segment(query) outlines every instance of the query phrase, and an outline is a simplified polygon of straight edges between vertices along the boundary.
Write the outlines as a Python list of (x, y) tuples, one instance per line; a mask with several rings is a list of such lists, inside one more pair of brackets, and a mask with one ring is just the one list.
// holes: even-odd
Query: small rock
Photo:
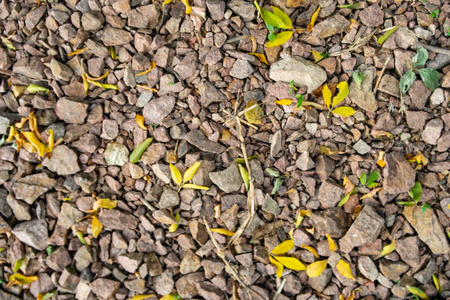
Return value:
[(335, 207), (315, 213), (311, 216), (310, 221), (311, 224), (317, 231), (321, 236), (326, 236), (328, 234), (334, 238), (340, 238), (344, 235), (348, 228), (346, 215), (342, 208)]
[(82, 124), (87, 116), (88, 104), (79, 102), (66, 97), (60, 99), (56, 102), (55, 111), (59, 119), (60, 119), (67, 123), (76, 124)]
[(422, 133), (422, 138), (425, 143), (432, 145), (436, 145), (438, 140), (441, 135), (442, 129), (444, 128), (444, 124), (442, 120), (437, 118), (433, 119), (427, 123), (423, 132)]
[(256, 15), (256, 8), (252, 3), (242, 0), (232, 0), (227, 3), (228, 6), (232, 11), (240, 16), (245, 23), (254, 19)]
[(403, 49), (407, 49), (413, 46), (418, 40), (414, 32), (406, 27), (401, 26), (403, 27), (400, 27), (394, 32), (393, 37), (397, 46)]
[(179, 195), (176, 191), (169, 188), (165, 189), (161, 195), (161, 196), (160, 200), (158, 204), (160, 209), (164, 209), (174, 207), (179, 205), (180, 203), (180, 199)]
[(120, 286), (120, 282), (119, 282), (112, 280), (103, 278), (99, 278), (89, 284), (91, 288), (93, 293), (98, 296), (98, 298), (108, 299), (112, 299), (114, 295), (115, 295)]
[(11, 231), (11, 228), (9, 224), (0, 216), (0, 234), (3, 234)]
[(119, 127), (118, 123), (114, 120), (110, 120), (106, 119), (102, 121), (102, 133), (100, 137), (103, 139), (110, 140), (116, 139), (119, 133)]
[(193, 130), (189, 132), (185, 135), (185, 137), (186, 141), (203, 151), (212, 153), (219, 154), (225, 151), (226, 149), (225, 147), (217, 143), (213, 142), (206, 138), (202, 131), (200, 130)]
[(443, 103), (445, 99), (444, 92), (445, 91), (441, 88), (438, 88), (434, 90), (430, 98), (430, 101), (432, 105), (437, 106)]
[(348, 30), (351, 24), (349, 20), (340, 14), (338, 13), (330, 17), (329, 17), (315, 25), (312, 32), (315, 35), (320, 38), (326, 38), (338, 34), (342, 33)]
[(221, 21), (224, 17), (225, 7), (226, 9), (225, 1), (219, 0), (211, 0), (207, 2), (206, 1), (206, 5), (210, 14), (211, 18), (215, 21)]
[(341, 200), (344, 195), (344, 188), (338, 184), (330, 180), (328, 180), (323, 182), (319, 189), (318, 196), (318, 198), (323, 208), (330, 208), (335, 207), (337, 203)]
[(18, 200), (14, 197), (15, 196), (11, 194), (6, 197), (7, 204), (11, 209), (13, 214), (18, 221), (27, 221), (31, 220), (30, 207), (30, 205)]
[(138, 269), (141, 263), (143, 258), (143, 254), (135, 252), (136, 253), (126, 253), (119, 256), (118, 259), (119, 264), (123, 267), (126, 272), (133, 274)]
[(236, 164), (232, 163), (228, 168), (222, 171), (214, 172), (210, 173), (209, 176), (212, 182), (218, 186), (221, 190), (227, 193), (231, 193), (237, 191), (242, 187), (243, 181), (238, 168)]
[(80, 278), (76, 274), (72, 273), (67, 269), (69, 268), (65, 268), (61, 274), (58, 281), (59, 285), (66, 290), (75, 294), (76, 290), (77, 287), (80, 282)]
[(385, 259), (382, 259), (380, 263), (379, 264), (381, 273), (388, 279), (394, 281), (399, 281), (401, 277), (401, 275), (407, 271), (410, 267), (405, 263), (400, 261), (396, 262), (392, 262)]
[(291, 57), (274, 62), (270, 67), (270, 78), (275, 81), (280, 81), (289, 83), (294, 79), (294, 84), (298, 87), (306, 87), (308, 93), (310, 93), (322, 85), (327, 78), (326, 72), (319, 66), (311, 62), (300, 57)]
[(105, 20), (103, 15), (101, 12), (95, 11), (90, 11), (83, 14), (81, 20), (82, 26), (85, 31), (95, 31), (99, 30), (102, 26)]
[[(320, 275), (316, 277), (308, 277), (308, 285), (313, 289), (319, 292), (323, 292), (325, 288), (331, 280), (333, 276), (332, 270), (328, 268), (327, 267)], [(308, 299), (310, 298), (308, 295)]]
[(50, 171), (55, 172), (59, 175), (69, 175), (74, 174), (80, 171), (80, 168), (78, 164), (78, 157), (76, 153), (68, 147), (64, 145), (59, 145), (53, 149), (51, 156), (48, 158), (46, 157), (42, 163), (42, 166), (47, 167)]
[(316, 168), (316, 172), (321, 182), (323, 182), (331, 175), (335, 168), (335, 162), (327, 156), (325, 155), (322, 155), (318, 156), (315, 162)]
[(53, 179), (48, 177), (47, 173), (41, 173), (37, 174), (31, 175), (21, 178), (12, 184), (12, 188), (17, 199), (23, 200), (29, 204), (33, 204), (37, 198), (42, 195), (55, 186), (56, 181)]
[(66, 267), (72, 263), (72, 259), (69, 252), (68, 251), (64, 246), (58, 248), (46, 258), (46, 262), (47, 266), (57, 272), (62, 272), (64, 269)]
[(373, 92), (373, 81), (375, 77), (376, 73), (376, 67), (370, 66), (364, 69), (360, 67), (361, 72), (366, 75), (365, 79), (361, 82), (361, 89), (357, 86), (354, 80), (351, 83), (349, 87), (349, 92), (348, 96), (351, 100), (355, 104), (364, 109), (371, 112), (375, 112), (378, 108), (378, 105)]
[(378, 4), (374, 4), (374, 5), (368, 7), (362, 10), (359, 15), (361, 22), (365, 25), (369, 27), (376, 27), (382, 25), (384, 20), (384, 13), (380, 6)]
[(73, 73), (72, 69), (65, 65), (54, 59), (52, 59), (49, 65), (53, 75), (54, 75), (56, 80), (60, 80), (64, 81), (69, 82), (73, 75)]
[(262, 208), (265, 211), (269, 213), (271, 213), (275, 215), (279, 215), (281, 211), (277, 202), (268, 194), (266, 194)]
[(127, 31), (109, 26), (104, 30), (102, 37), (101, 35), (101, 39), (104, 45), (108, 47), (109, 46), (120, 46), (125, 45), (132, 41), (133, 37), (131, 33)]
[(385, 156), (386, 167), (383, 170), (383, 190), (391, 199), (397, 195), (401, 193), (407, 192), (414, 186), (415, 182), (416, 173), (411, 166), (400, 152), (395, 152), (393, 153), (387, 153)]
[(361, 155), (364, 155), (370, 152), (371, 148), (370, 146), (361, 139), (352, 147)]
[(201, 259), (191, 250), (187, 250), (181, 262), (180, 267), (180, 272), (181, 274), (185, 274), (192, 273), (198, 270), (201, 266)]
[(195, 72), (197, 68), (198, 64), (198, 57), (197, 52), (192, 51), (192, 52), (187, 53), (183, 59), (175, 66), (174, 71), (179, 75), (181, 79), (185, 80), (192, 76)]
[(395, 251), (400, 255), (401, 259), (407, 263), (412, 267), (415, 268), (419, 266), (420, 264), (419, 239), (415, 236), (410, 236), (412, 237), (407, 237), (396, 241), (396, 247)]
[(13, 73), (19, 74), (23, 75), (32, 79), (40, 80), (46, 78), (44, 73), (45, 65), (44, 65), (39, 57), (30, 56), (28, 57), (22, 58), (17, 60), (17, 61), (13, 66), (13, 70), (12, 68)]
[(129, 151), (124, 145), (116, 143), (112, 143), (114, 144), (108, 144), (104, 153), (105, 160), (108, 165), (113, 166), (121, 166), (125, 165), (128, 161)]
[(143, 115), (145, 119), (145, 124), (150, 124), (161, 125), (162, 121), (171, 113), (174, 107), (176, 101), (174, 97), (170, 96), (164, 96), (152, 100), (144, 106)]
[(442, 254), (448, 254), (450, 251), (450, 247), (448, 241), (441, 224), (440, 223), (434, 212), (431, 208), (427, 209), (423, 212), (420, 206), (414, 205), (416, 206), (404, 207), (403, 214), (407, 220), (416, 231), (420, 239), (429, 247), (433, 254), (437, 255)]
[(113, 230), (118, 230), (135, 229), (139, 223), (138, 219), (134, 216), (128, 213), (121, 211), (118, 209), (108, 210), (110, 209), (104, 209), (100, 211), (100, 212), (98, 217), (100, 221), (104, 226), (106, 228)]
[(430, 282), (432, 279), (433, 274), (435, 274), (437, 267), (435, 260), (436, 259), (431, 259), (428, 263), (426, 267), (420, 271), (415, 274), (414, 275), (413, 277), (422, 284), (426, 284)]
[(305, 151), (307, 152), (303, 152), (296, 161), (296, 165), (300, 170), (305, 171), (312, 169), (315, 167), (315, 163), (314, 162), (311, 158), (309, 152)]
[(431, 90), (427, 88), (421, 80), (416, 80), (411, 86), (408, 92), (409, 95), (414, 106), (417, 110), (422, 110), (425, 106), (432, 92)]
[(375, 209), (370, 206), (366, 205), (351, 226), (343, 238), (340, 239), (339, 245), (340, 245), (339, 249), (344, 252), (348, 253), (355, 247), (361, 246), (369, 242), (373, 242), (378, 236), (383, 228), (385, 223), (383, 218), (379, 216)]
[(154, 288), (157, 294), (164, 295), (170, 294), (173, 291), (175, 283), (174, 283), (172, 271), (168, 269), (165, 271), (160, 275), (155, 277), (153, 282)]
[(377, 279), (378, 275), (378, 270), (374, 262), (367, 256), (359, 256), (358, 261), (358, 269), (361, 273), (364, 276), (368, 279), (373, 282)]
[(380, 91), (388, 94), (395, 97), (400, 97), (400, 93), (399, 82), (394, 76), (387, 74), (385, 74), (382, 78), (379, 85), (378, 90)]
[(198, 90), (201, 96), (201, 102), (204, 107), (207, 107), (214, 102), (219, 102), (219, 103), (227, 100), (227, 97), (213, 85), (209, 82), (204, 82), (199, 85)]
[(43, 220), (34, 219), (36, 220), (24, 222), (18, 224), (13, 228), (12, 232), (21, 242), (34, 248), (37, 250), (44, 250), (48, 246), (47, 242), (48, 236), (47, 222)]
[(68, 202), (64, 202), (61, 206), (58, 216), (57, 224), (67, 229), (70, 229), (72, 225), (76, 223), (77, 221), (82, 219), (84, 215), (84, 213), (78, 210), (76, 206), (73, 204)]
[(75, 254), (74, 259), (76, 262), (76, 267), (78, 271), (82, 271), (86, 269), (93, 261), (93, 256), (91, 252), (90, 247), (86, 245), (83, 245), (83, 246), (79, 248), (77, 252)]
[(437, 142), (437, 150), (440, 152), (446, 152), (450, 147), (450, 131), (446, 131), (439, 139)]
[(128, 18), (128, 26), (144, 29), (155, 29), (157, 26), (160, 19), (161, 14), (159, 6), (155, 4), (148, 5), (137, 6), (137, 8), (129, 11), (127, 14)]
[(406, 114), (406, 120), (409, 127), (410, 128), (414, 130), (421, 130), (424, 128), (426, 120), (428, 119), (428, 113), (424, 111), (406, 111), (405, 116)]
[(250, 63), (247, 60), (243, 59), (238, 59), (234, 64), (230, 72), (230, 76), (240, 79), (245, 79), (247, 78), (253, 73), (254, 69)]
[(146, 150), (143, 154), (141, 158), (142, 162), (148, 165), (153, 165), (153, 164), (158, 162), (158, 161), (166, 156), (167, 150), (163, 143), (152, 143)]

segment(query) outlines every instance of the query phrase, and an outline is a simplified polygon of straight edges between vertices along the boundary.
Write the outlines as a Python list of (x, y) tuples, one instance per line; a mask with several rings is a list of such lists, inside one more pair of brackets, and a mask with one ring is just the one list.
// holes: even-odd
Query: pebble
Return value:
[(242, 187), (243, 181), (236, 163), (232, 163), (228, 168), (222, 171), (214, 172), (210, 173), (209, 176), (211, 180), (214, 184), (218, 186), (218, 188), (226, 193), (230, 193), (238, 191)]
[(27, 176), (20, 179), (13, 183), (12, 188), (14, 192), (16, 198), (24, 201), (29, 204), (33, 204), (35, 201), (37, 199), (55, 186), (56, 181), (52, 178), (48, 177), (47, 173), (40, 173)]
[(145, 123), (148, 124), (161, 125), (162, 121), (171, 113), (175, 105), (175, 97), (171, 96), (164, 96), (151, 100), (146, 104), (144, 106), (143, 115), (145, 119)]
[(43, 220), (35, 219), (34, 220), (23, 222), (16, 225), (11, 232), (23, 243), (32, 247), (37, 250), (44, 250), (48, 246), (47, 242), (48, 236), (47, 222)]
[(437, 118), (433, 119), (427, 123), (423, 132), (422, 133), (422, 138), (425, 143), (432, 145), (436, 145), (438, 140), (441, 135), (442, 130), (444, 126), (444, 124), (442, 120)]
[(54, 148), (50, 157), (51, 158), (45, 158), (43, 162), (42, 161), (42, 166), (47, 167), (51, 171), (56, 173), (59, 175), (69, 175), (74, 174), (80, 171), (80, 168), (78, 162), (78, 156), (73, 150), (68, 147), (64, 145), (59, 145)]
[(364, 155), (370, 152), (371, 148), (368, 144), (361, 139), (356, 143), (355, 143), (353, 147), (360, 155)]

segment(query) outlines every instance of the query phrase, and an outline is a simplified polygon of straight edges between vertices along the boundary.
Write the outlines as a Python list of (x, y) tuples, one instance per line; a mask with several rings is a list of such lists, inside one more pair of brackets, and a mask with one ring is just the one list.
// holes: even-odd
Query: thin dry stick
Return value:
[(283, 278), (283, 279), (275, 295), (274, 296), (273, 300), (276, 300), (278, 296), (281, 292), (286, 282), (286, 278)]
[(389, 56), (385, 62), (383, 66), (380, 74), (377, 80), (374, 90), (374, 94), (376, 94), (378, 87), (380, 83), (382, 77), (384, 73), (387, 66), (391, 59), (391, 56)]
[(343, 50), (336, 52), (330, 54), (329, 56), (338, 56), (354, 51), (365, 44), (377, 33), (378, 29), (378, 28), (366, 37), (361, 39), (362, 38), (359, 38), (349, 47)]
[(413, 45), (413, 49), (417, 49), (422, 47), (428, 50), (430, 50), (436, 53), (440, 53), (445, 55), (450, 56), (450, 50), (443, 48), (441, 48), (425, 44), (418, 42)]

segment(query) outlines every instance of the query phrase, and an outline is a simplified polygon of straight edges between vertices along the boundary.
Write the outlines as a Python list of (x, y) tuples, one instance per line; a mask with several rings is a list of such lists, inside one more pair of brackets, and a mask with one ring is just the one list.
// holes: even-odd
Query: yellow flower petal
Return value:
[(282, 254), (289, 252), (295, 246), (293, 240), (290, 239), (283, 242), (274, 248), (271, 252), (271, 254), (277, 254), (275, 255)]
[(190, 14), (192, 10), (192, 8), (189, 3), (189, 0), (181, 0), (181, 1), (186, 7), (186, 14)]

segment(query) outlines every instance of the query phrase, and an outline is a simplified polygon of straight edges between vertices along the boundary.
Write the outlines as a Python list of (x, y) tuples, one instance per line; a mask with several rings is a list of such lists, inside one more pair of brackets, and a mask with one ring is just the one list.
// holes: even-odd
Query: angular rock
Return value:
[(277, 202), (268, 194), (266, 194), (263, 204), (262, 209), (267, 212), (276, 215), (278, 215), (281, 211)]
[(11, 228), (9, 224), (0, 216), (0, 234), (4, 234), (11, 231)]
[(295, 164), (300, 170), (305, 171), (312, 169), (315, 167), (315, 163), (314, 162), (311, 158), (309, 154), (309, 152), (305, 151), (297, 159)]
[(157, 25), (160, 18), (161, 14), (159, 7), (155, 4), (139, 6), (135, 9), (131, 10), (127, 13), (128, 19), (128, 26), (145, 29), (155, 29)]
[(77, 287), (80, 282), (80, 277), (75, 274), (71, 272), (66, 268), (65, 268), (61, 274), (58, 281), (59, 285), (65, 290), (74, 294), (75, 294), (76, 290)]
[(340, 185), (330, 180), (328, 180), (323, 182), (319, 189), (318, 196), (318, 198), (323, 208), (330, 208), (335, 207), (337, 203), (341, 200), (344, 195), (344, 188)]
[(386, 167), (383, 170), (383, 191), (388, 199), (392, 199), (398, 194), (407, 192), (414, 186), (415, 182), (416, 173), (411, 166), (400, 152), (394, 152), (392, 153), (387, 153), (385, 156)]
[(125, 45), (132, 41), (134, 39), (131, 33), (125, 30), (120, 29), (108, 26), (104, 31), (102, 36), (101, 37), (102, 42), (106, 46), (118, 46)]
[(361, 155), (364, 155), (370, 152), (371, 148), (368, 144), (361, 139), (352, 147)]
[(88, 245), (84, 245), (78, 249), (74, 256), (74, 260), (76, 261), (76, 267), (78, 271), (82, 271), (89, 267), (89, 265), (94, 261), (93, 256), (90, 248)]
[(17, 199), (23, 200), (29, 204), (33, 204), (35, 200), (52, 188), (53, 188), (56, 182), (54, 179), (48, 177), (47, 173), (40, 173), (27, 176), (20, 179), (13, 183), (12, 188)]
[(79, 211), (75, 205), (71, 203), (67, 202), (64, 202), (61, 206), (60, 213), (59, 211), (57, 224), (67, 229), (70, 229), (72, 225), (76, 223), (79, 220), (83, 218), (84, 214), (83, 212)]
[(205, 137), (204, 133), (200, 130), (193, 130), (189, 132), (184, 137), (186, 141), (203, 151), (212, 153), (219, 154), (225, 151), (226, 149), (225, 147), (217, 143), (211, 141)]
[(118, 259), (119, 264), (129, 273), (134, 274), (134, 273), (139, 267), (141, 263), (143, 258), (143, 254), (141, 253), (126, 253), (119, 256)]
[(382, 25), (384, 20), (384, 13), (380, 6), (377, 3), (366, 8), (361, 11), (359, 16), (363, 24), (369, 27), (376, 27)]
[(54, 59), (52, 59), (49, 65), (50, 68), (56, 80), (60, 80), (64, 81), (69, 82), (73, 75), (73, 71), (69, 67)]
[(68, 251), (64, 246), (58, 248), (46, 258), (46, 262), (47, 266), (57, 272), (62, 272), (64, 269), (66, 267), (72, 263), (72, 259), (69, 252)]
[(348, 253), (355, 247), (361, 246), (369, 242), (373, 242), (377, 238), (384, 226), (385, 220), (370, 206), (366, 205), (351, 226), (345, 235), (345, 236), (340, 239), (339, 244), (340, 245), (339, 249), (344, 252)]
[(121, 166), (125, 165), (128, 161), (129, 151), (126, 146), (118, 143), (112, 143), (108, 144), (104, 153), (105, 160), (108, 165), (113, 166)]
[(364, 109), (371, 112), (375, 112), (378, 108), (378, 105), (373, 92), (373, 81), (375, 77), (376, 73), (376, 67), (371, 66), (364, 68), (360, 67), (361, 72), (366, 75), (365, 79), (361, 82), (361, 88), (359, 88), (354, 80), (351, 83), (349, 87), (349, 92), (348, 96), (351, 100), (355, 104)]
[(238, 59), (234, 64), (230, 72), (230, 76), (240, 79), (245, 79), (249, 77), (254, 71), (254, 69), (250, 63), (247, 60), (243, 59)]
[(204, 82), (199, 85), (198, 90), (201, 96), (201, 102), (203, 106), (207, 107), (214, 102), (222, 102), (227, 100), (227, 97), (221, 92), (213, 85), (209, 82)]
[(198, 65), (198, 56), (196, 52), (190, 52), (185, 55), (185, 57), (175, 66), (174, 71), (179, 75), (181, 79), (185, 80), (194, 75)]
[(173, 291), (175, 283), (173, 279), (173, 275), (171, 270), (168, 269), (165, 271), (160, 275), (154, 278), (154, 288), (157, 293), (161, 295), (165, 295), (169, 294)]
[(308, 277), (308, 285), (313, 289), (319, 292), (323, 292), (333, 276), (332, 270), (328, 268), (327, 267), (320, 275), (316, 277)]
[(323, 182), (331, 175), (335, 168), (335, 162), (331, 159), (325, 155), (322, 155), (318, 156), (315, 162), (316, 168), (316, 172), (321, 182)]
[(214, 21), (220, 21), (223, 19), (226, 6), (225, 3), (225, 1), (219, 0), (211, 0), (206, 2), (206, 5), (208, 9), (208, 11), (211, 17)]
[(227, 193), (231, 193), (237, 191), (242, 187), (243, 181), (238, 168), (236, 164), (232, 163), (228, 168), (222, 171), (214, 172), (210, 173), (209, 176), (212, 182), (217, 185), (219, 189)]
[(161, 125), (162, 121), (171, 113), (174, 107), (176, 101), (174, 97), (170, 96), (163, 96), (158, 98), (154, 99), (149, 102), (144, 106), (143, 115), (145, 119), (145, 124), (150, 124)]
[(298, 87), (307, 87), (307, 93), (311, 93), (323, 84), (327, 78), (326, 72), (319, 66), (311, 62), (300, 57), (291, 57), (274, 62), (270, 67), (270, 78), (275, 81), (280, 81), (289, 83), (294, 79), (294, 84)]
[(407, 237), (396, 241), (396, 247), (395, 251), (400, 255), (401, 259), (407, 263), (412, 267), (415, 268), (419, 266), (420, 264), (419, 239), (415, 236), (410, 236), (412, 237)]
[(24, 222), (18, 224), (13, 228), (12, 232), (21, 242), (34, 248), (37, 250), (44, 250), (48, 246), (47, 242), (48, 236), (47, 222), (43, 220), (34, 219), (36, 220)]
[(165, 189), (161, 195), (161, 196), (160, 200), (158, 204), (160, 209), (164, 209), (172, 207), (177, 206), (180, 204), (180, 198), (178, 193), (174, 190), (169, 188), (170, 189)]
[(88, 103), (78, 102), (67, 97), (65, 97), (58, 100), (55, 107), (55, 112), (59, 119), (60, 119), (67, 123), (74, 124), (82, 124), (87, 116)]
[(434, 119), (433, 119), (427, 123), (423, 132), (422, 133), (422, 138), (425, 143), (432, 145), (436, 145), (439, 138), (444, 127), (444, 124), (442, 120), (438, 118)]
[(385, 259), (382, 259), (379, 264), (381, 273), (388, 279), (394, 281), (399, 281), (401, 277), (401, 275), (407, 271), (410, 267), (405, 263), (400, 261), (396, 262), (392, 262)]
[(408, 89), (408, 93), (414, 106), (417, 110), (422, 110), (425, 106), (432, 92), (431, 90), (427, 88), (421, 80), (416, 80), (411, 86), (409, 90)]
[(437, 106), (443, 103), (445, 99), (444, 91), (442, 88), (438, 88), (434, 90), (430, 98), (430, 103), (435, 106)]
[(113, 230), (118, 230), (135, 229), (140, 221), (136, 217), (128, 213), (121, 211), (118, 209), (108, 210), (110, 209), (104, 209), (100, 211), (100, 212), (98, 217), (100, 221), (104, 226), (106, 228)]
[(118, 290), (120, 286), (120, 282), (115, 281), (108, 279), (103, 278), (99, 278), (89, 284), (91, 288), (93, 293), (98, 296), (98, 298), (108, 299), (112, 299), (116, 292)]
[(334, 207), (313, 214), (310, 219), (311, 224), (317, 231), (321, 236), (326, 236), (327, 233), (334, 238), (340, 238), (344, 235), (348, 228), (346, 215), (342, 208)]
[(256, 15), (256, 8), (252, 3), (242, 0), (232, 0), (227, 2), (228, 7), (235, 13), (239, 15), (242, 19), (245, 22), (250, 21), (254, 19)]
[(315, 25), (312, 32), (315, 35), (320, 38), (326, 38), (338, 34), (342, 33), (348, 30), (351, 24), (349, 20), (340, 14), (338, 13), (329, 17)]
[(401, 26), (397, 29), (392, 36), (394, 38), (396, 45), (403, 49), (407, 49), (411, 47), (417, 43), (418, 39), (414, 32), (406, 27)]
[(433, 209), (429, 208), (423, 212), (420, 206), (414, 205), (416, 206), (404, 207), (403, 214), (407, 220), (416, 231), (420, 239), (429, 247), (433, 254), (437, 255), (442, 254), (447, 254), (450, 252), (450, 248), (448, 240), (446, 236), (443, 228), (435, 214)]
[(195, 254), (192, 250), (187, 250), (181, 262), (180, 267), (180, 272), (181, 274), (185, 274), (192, 273), (198, 270), (201, 266), (201, 261), (200, 257)]
[(80, 171), (80, 168), (78, 164), (78, 158), (75, 152), (66, 146), (64, 145), (59, 145), (53, 149), (52, 153), (50, 158), (45, 158), (43, 162), (42, 161), (42, 166), (47, 167), (50, 171), (55, 172), (59, 175), (69, 175), (74, 174)]
[(382, 78), (379, 85), (378, 90), (380, 91), (388, 94), (395, 97), (400, 97), (400, 93), (399, 82), (394, 76), (387, 74), (385, 74)]
[(201, 281), (196, 284), (196, 287), (199, 295), (201, 296), (205, 299), (214, 300), (220, 300), (224, 299), (223, 292), (216, 286), (212, 283), (205, 281)]
[(368, 279), (373, 282), (378, 278), (378, 270), (374, 262), (367, 256), (359, 256), (358, 261), (358, 269), (361, 273), (364, 276)]
[(428, 117), (428, 113), (424, 111), (406, 111), (405, 116), (406, 114), (406, 120), (409, 127), (410, 128), (414, 130), (422, 130)]
[(448, 132), (444, 132), (437, 142), (437, 150), (440, 152), (446, 152), (450, 147), (450, 131), (446, 131)]
[(32, 79), (40, 80), (45, 78), (44, 69), (45, 69), (45, 65), (44, 65), (39, 57), (29, 56), (29, 57), (18, 59), (16, 63), (13, 66), (12, 72), (23, 75)]
[(11, 209), (13, 214), (18, 221), (26, 221), (31, 220), (30, 207), (30, 205), (18, 200), (11, 194), (9, 194), (6, 199), (7, 204)]

